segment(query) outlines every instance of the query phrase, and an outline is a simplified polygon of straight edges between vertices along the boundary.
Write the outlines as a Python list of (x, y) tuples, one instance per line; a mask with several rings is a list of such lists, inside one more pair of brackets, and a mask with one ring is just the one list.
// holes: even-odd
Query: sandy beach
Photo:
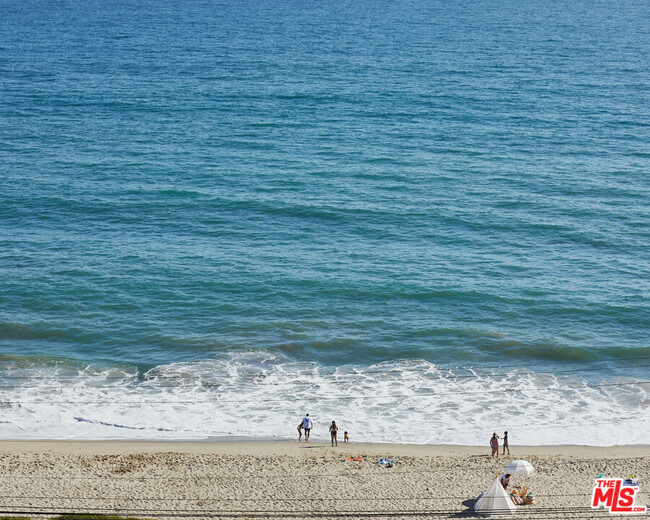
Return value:
[[(512, 455), (495, 460), (489, 457), (487, 447), (358, 444), (340, 445), (337, 449), (321, 443), (272, 442), (118, 442), (68, 441), (1, 441), (0, 446), (1, 514), (16, 512), (28, 517), (39, 513), (96, 512), (145, 517), (293, 518), (306, 516), (323, 518), (422, 517), (458, 518), (472, 515), (472, 499), (485, 489), (509, 460), (528, 459), (537, 471), (528, 477), (513, 477), (511, 484), (527, 484), (536, 496), (534, 505), (518, 507), (516, 517), (547, 518), (590, 518), (609, 517), (609, 512), (588, 510), (595, 478), (600, 474), (610, 477), (636, 476), (642, 483), (637, 505), (650, 504), (646, 483), (650, 476), (650, 447), (634, 446), (600, 448), (575, 446), (512, 447)], [(400, 461), (388, 469), (375, 463), (380, 457)], [(361, 461), (347, 460), (361, 456)]]

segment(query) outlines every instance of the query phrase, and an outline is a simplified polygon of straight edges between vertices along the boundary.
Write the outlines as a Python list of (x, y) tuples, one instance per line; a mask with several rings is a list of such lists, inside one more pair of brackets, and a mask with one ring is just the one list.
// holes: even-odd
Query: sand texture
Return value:
[[(144, 517), (286, 518), (307, 517), (330, 518), (460, 518), (472, 516), (472, 499), (485, 490), (507, 461), (524, 458), (535, 466), (536, 473), (525, 477), (513, 477), (511, 484), (527, 484), (536, 495), (535, 504), (518, 508), (515, 518), (607, 518), (610, 513), (588, 509), (594, 481), (599, 474), (610, 477), (636, 476), (643, 483), (636, 505), (650, 505), (650, 447), (512, 447), (512, 456), (495, 461), (487, 455), (490, 448), (353, 444), (332, 448), (327, 445), (284, 442), (147, 443), (143, 442), (0, 441), (0, 500), (2, 513), (17, 512), (30, 516), (36, 513), (83, 512), (102, 512)], [(401, 461), (391, 468), (382, 467), (375, 462), (383, 457)], [(362, 461), (350, 461), (347, 457), (363, 457)]]

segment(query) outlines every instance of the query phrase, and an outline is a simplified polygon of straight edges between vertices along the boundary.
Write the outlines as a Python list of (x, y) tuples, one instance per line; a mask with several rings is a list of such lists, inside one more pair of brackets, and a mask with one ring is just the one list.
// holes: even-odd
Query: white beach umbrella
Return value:
[(531, 475), (534, 471), (533, 465), (524, 460), (514, 460), (506, 465), (503, 472), (513, 475)]

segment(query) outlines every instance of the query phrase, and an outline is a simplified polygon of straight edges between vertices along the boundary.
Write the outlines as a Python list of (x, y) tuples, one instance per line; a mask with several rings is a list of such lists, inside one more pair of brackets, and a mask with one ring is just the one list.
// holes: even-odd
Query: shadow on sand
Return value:
[(474, 510), (474, 506), (476, 502), (476, 499), (469, 499), (462, 502), (462, 505), (468, 508), (455, 514), (450, 515), (450, 518), (461, 518), (482, 517)]

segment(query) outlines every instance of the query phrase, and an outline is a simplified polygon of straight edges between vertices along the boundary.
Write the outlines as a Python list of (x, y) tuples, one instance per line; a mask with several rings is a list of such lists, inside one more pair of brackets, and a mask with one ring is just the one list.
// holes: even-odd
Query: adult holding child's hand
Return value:
[(310, 433), (313, 426), (313, 424), (312, 420), (309, 415), (310, 414), (306, 414), (302, 421), (302, 425), (305, 437), (305, 442), (308, 442), (310, 437)]

